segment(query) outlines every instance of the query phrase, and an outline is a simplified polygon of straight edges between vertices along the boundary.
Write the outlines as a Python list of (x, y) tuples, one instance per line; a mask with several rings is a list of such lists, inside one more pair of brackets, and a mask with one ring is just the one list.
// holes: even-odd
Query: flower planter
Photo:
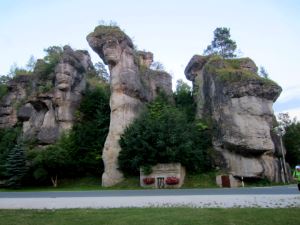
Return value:
[(150, 185), (154, 183), (155, 182), (155, 178), (149, 177), (147, 177), (143, 179), (143, 183), (147, 185)]
[(172, 176), (174, 177), (167, 177), (165, 182), (166, 182), (167, 185), (175, 185), (179, 184), (179, 178)]

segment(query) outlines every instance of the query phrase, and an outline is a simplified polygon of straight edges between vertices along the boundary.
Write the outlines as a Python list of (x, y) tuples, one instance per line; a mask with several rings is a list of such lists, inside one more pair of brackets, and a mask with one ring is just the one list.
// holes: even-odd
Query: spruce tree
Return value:
[(9, 152), (6, 165), (6, 175), (7, 179), (6, 184), (8, 187), (15, 188), (19, 188), (26, 173), (27, 168), (26, 167), (26, 158), (23, 146), (20, 144), (16, 144), (14, 148)]

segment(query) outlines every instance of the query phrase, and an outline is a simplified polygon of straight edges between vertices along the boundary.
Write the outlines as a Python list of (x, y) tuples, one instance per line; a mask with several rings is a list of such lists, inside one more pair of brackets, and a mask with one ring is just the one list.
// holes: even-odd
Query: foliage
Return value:
[(266, 79), (269, 79), (269, 75), (265, 68), (262, 66), (261, 65), (259, 72), (260, 76), (261, 76)]
[(235, 52), (235, 51), (237, 47), (236, 42), (230, 39), (230, 29), (228, 28), (223, 27), (219, 27), (215, 29), (214, 34), (214, 39), (204, 52), (204, 55), (209, 55), (216, 54), (221, 56), (224, 58), (232, 58), (236, 57)]
[(6, 84), (1, 84), (0, 82), (0, 101), (8, 92), (8, 88)]
[(192, 93), (192, 90), (190, 86), (182, 80), (180, 79), (181, 80), (177, 80), (177, 84), (175, 93), (174, 94), (175, 103), (177, 108), (178, 108), (182, 111), (184, 111), (187, 117), (188, 121), (193, 121), (195, 117), (196, 105), (195, 105)]
[(164, 65), (160, 62), (159, 61), (155, 61), (150, 65), (150, 69), (155, 70), (162, 71), (166, 70), (165, 69)]
[(110, 118), (109, 96), (109, 89), (104, 87), (99, 87), (87, 91), (81, 103), (78, 114), (78, 122), (74, 126), (70, 136), (74, 145), (70, 151), (71, 156), (73, 161), (76, 162), (77, 167), (77, 171), (82, 172), (80, 173), (87, 172), (94, 174), (99, 174), (103, 168), (101, 164), (101, 154), (108, 131)]
[(87, 90), (85, 95), (81, 102), (78, 112), (76, 113), (77, 121), (70, 132), (62, 136), (55, 144), (44, 149), (35, 149), (29, 152), (29, 159), (32, 163), (31, 171), (35, 179), (42, 181), (51, 179), (54, 186), (57, 185), (57, 177), (61, 178), (66, 177), (75, 177), (84, 176), (88, 174), (98, 175), (103, 171), (103, 166), (101, 163), (101, 152), (108, 132), (110, 111), (109, 104), (109, 90), (102, 87), (95, 87), (97, 88)]
[(40, 179), (44, 179), (48, 176), (50, 178), (54, 187), (58, 186), (57, 185), (58, 176), (63, 176), (70, 163), (70, 157), (66, 147), (65, 148), (63, 139), (67, 137), (62, 137), (62, 139), (57, 144), (53, 145), (50, 146), (45, 149), (36, 149), (32, 151), (31, 150), (30, 157), (34, 159), (33, 160), (32, 162), (34, 169), (33, 173), (34, 177), (38, 180)]
[(5, 166), (5, 172), (7, 180), (6, 181), (6, 185), (9, 187), (14, 188), (18, 188), (21, 186), (22, 182), (23, 179), (26, 174), (27, 170), (26, 163), (26, 159), (24, 147), (20, 144), (16, 144), (9, 152)]
[(1, 76), (0, 77), (0, 101), (8, 92), (8, 88), (7, 83), (11, 78), (8, 76), (3, 76), (5, 75)]
[(283, 127), (285, 130), (285, 134), (283, 137), (283, 141), (285, 146), (287, 150), (286, 157), (286, 161), (293, 167), (300, 163), (300, 122), (296, 121), (296, 119), (292, 120), (290, 118), (288, 114), (286, 113), (282, 113), (280, 114), (279, 115), (279, 125)]
[(40, 79), (45, 80), (51, 80), (56, 66), (59, 62), (61, 59), (63, 52), (63, 51), (62, 47), (56, 46), (51, 46), (46, 49), (43, 50), (46, 52), (45, 58), (37, 60), (36, 64), (35, 65), (34, 72)]
[(36, 62), (37, 60), (33, 57), (35, 56), (31, 55), (26, 65), (26, 67), (29, 71), (33, 72), (34, 68), (35, 68)]
[(258, 80), (264, 85), (277, 85), (276, 82), (275, 82), (270, 79), (266, 79), (261, 77), (256, 73), (246, 69), (243, 69), (241, 65), (247, 61), (251, 59), (247, 58), (235, 59), (223, 59), (219, 56), (212, 56), (207, 63), (204, 68), (208, 73), (217, 75), (217, 79), (218, 79), (223, 82), (233, 83), (234, 82), (242, 82), (240, 81), (248, 82), (252, 80)]
[(120, 140), (120, 144), (122, 149), (119, 156), (119, 168), (126, 174), (138, 174), (140, 167), (152, 166), (158, 163), (165, 163), (180, 162), (189, 172), (198, 171), (203, 171), (209, 168), (209, 161), (206, 152), (211, 143), (209, 131), (207, 130), (201, 130), (197, 128), (196, 124), (188, 121), (184, 113), (177, 109), (173, 106), (165, 102), (164, 98), (158, 97), (153, 103), (149, 104), (148, 109), (131, 125), (126, 129)]
[(21, 129), (18, 127), (14, 128), (0, 129), (0, 179), (4, 179), (6, 176), (5, 177), (6, 171), (6, 167), (5, 165), (9, 154), (16, 145), (17, 143), (18, 136), (20, 135)]
[(95, 77), (100, 78), (101, 81), (108, 83), (110, 79), (109, 76), (109, 74), (105, 66), (102, 62), (98, 62), (93, 66), (95, 67), (95, 71), (94, 73), (90, 73), (89, 76), (91, 77)]
[(8, 75), (10, 77), (12, 77), (22, 75), (31, 75), (32, 73), (32, 71), (22, 68), (18, 66), (17, 65), (16, 63), (12, 65), (10, 69), (10, 71)]
[(122, 31), (118, 25), (111, 23), (109, 24), (102, 24), (97, 26), (94, 30), (94, 35), (100, 38), (101, 39), (105, 39), (113, 37), (117, 39), (119, 42), (123, 40), (128, 38), (128, 36)]

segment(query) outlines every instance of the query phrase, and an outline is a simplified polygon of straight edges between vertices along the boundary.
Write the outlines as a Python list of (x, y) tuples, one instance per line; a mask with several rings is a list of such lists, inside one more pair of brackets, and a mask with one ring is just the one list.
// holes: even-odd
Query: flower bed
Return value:
[(166, 182), (167, 185), (174, 185), (179, 184), (179, 178), (173, 176), (171, 177), (167, 177), (165, 182)]
[(154, 183), (155, 182), (155, 178), (149, 177), (147, 177), (143, 179), (144, 184), (149, 185)]

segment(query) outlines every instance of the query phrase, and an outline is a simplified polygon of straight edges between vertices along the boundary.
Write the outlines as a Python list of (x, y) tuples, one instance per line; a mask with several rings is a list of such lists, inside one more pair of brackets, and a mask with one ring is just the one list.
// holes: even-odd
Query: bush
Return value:
[(286, 132), (284, 136), (283, 137), (283, 141), (285, 146), (287, 150), (286, 157), (287, 162), (293, 167), (300, 164), (300, 122), (298, 122), (294, 121), (285, 128), (286, 130)]
[(69, 168), (70, 162), (70, 156), (67, 148), (64, 148), (63, 143), (63, 139), (67, 137), (63, 136), (59, 143), (50, 146), (45, 149), (36, 149), (30, 154), (33, 159), (32, 163), (33, 169), (33, 173), (34, 177), (38, 180), (44, 180), (48, 178), (50, 179), (54, 187), (57, 187), (58, 183), (58, 177), (63, 177)]
[(119, 167), (126, 175), (138, 175), (140, 167), (147, 167), (152, 166), (158, 163), (167, 163), (180, 162), (189, 172), (204, 171), (209, 169), (210, 162), (208, 159), (207, 150), (211, 143), (209, 130), (205, 129), (201, 129), (193, 122), (188, 122), (185, 114), (171, 105), (166, 103), (162, 98), (158, 98), (148, 106), (148, 110), (141, 115), (135, 122), (126, 129), (120, 140), (120, 145), (122, 149), (119, 156)]
[(178, 80), (177, 83), (176, 90), (174, 94), (175, 103), (177, 108), (178, 108), (186, 114), (188, 121), (193, 121), (195, 118), (196, 109), (196, 105), (194, 102), (193, 96), (192, 94), (192, 90), (190, 86), (182, 80)]
[(104, 87), (98, 87), (87, 91), (81, 103), (78, 113), (78, 122), (74, 126), (70, 136), (74, 145), (70, 153), (73, 161), (76, 162), (78, 172), (84, 173), (88, 172), (94, 174), (98, 174), (103, 171), (101, 156), (105, 140), (108, 133), (109, 127), (110, 118), (109, 95), (109, 89)]
[(8, 89), (6, 84), (1, 84), (0, 82), (0, 100), (8, 93)]

